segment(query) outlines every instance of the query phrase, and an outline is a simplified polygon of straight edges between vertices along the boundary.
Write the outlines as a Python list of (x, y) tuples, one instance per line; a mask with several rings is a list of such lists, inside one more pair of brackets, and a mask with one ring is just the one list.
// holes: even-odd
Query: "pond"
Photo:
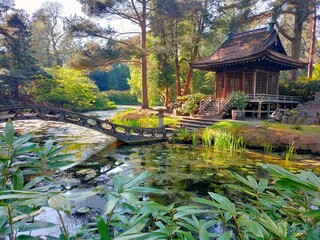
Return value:
[[(40, 143), (51, 138), (61, 145), (70, 144), (67, 150), (75, 154), (75, 164), (70, 168), (58, 173), (54, 177), (70, 193), (88, 190), (100, 185), (112, 185), (113, 175), (118, 172), (127, 176), (136, 176), (145, 170), (153, 175), (149, 180), (145, 182), (145, 186), (149, 186), (166, 190), (167, 194), (159, 196), (147, 196), (158, 202), (165, 204), (176, 202), (180, 204), (190, 203), (190, 198), (197, 196), (207, 196), (207, 192), (214, 192), (221, 193), (236, 201), (240, 196), (235, 194), (227, 185), (236, 182), (229, 173), (234, 172), (244, 176), (251, 175), (257, 178), (268, 178), (267, 174), (258, 164), (267, 163), (279, 165), (291, 171), (296, 171), (308, 169), (320, 174), (320, 156), (298, 155), (296, 161), (285, 161), (282, 153), (268, 155), (261, 152), (248, 150), (231, 154), (223, 154), (215, 153), (212, 148), (178, 144), (162, 143), (140, 146), (129, 146), (116, 144), (115, 139), (92, 130), (79, 127), (69, 124), (33, 120), (31, 121), (15, 121), (14, 126), (18, 133), (33, 132), (35, 141)], [(65, 216), (66, 222), (71, 232), (80, 227), (82, 223), (87, 221), (102, 210), (106, 201), (103, 195), (99, 195), (74, 204), (74, 217), (70, 218)], [(59, 223), (58, 217), (46, 211), (39, 218)], [(114, 113), (104, 111), (87, 113), (104, 118), (110, 118)], [(76, 210), (82, 207), (88, 207), (90, 212), (85, 216), (76, 214)], [(55, 235), (57, 230), (52, 229), (45, 233)], [(1, 132), (5, 124), (1, 124), (0, 130)]]
[[(234, 172), (244, 176), (251, 175), (257, 178), (268, 178), (265, 171), (258, 164), (267, 163), (279, 165), (294, 172), (305, 169), (320, 173), (320, 158), (315, 156), (307, 155), (299, 155), (295, 161), (286, 161), (281, 154), (276, 154), (268, 155), (261, 152), (247, 150), (233, 154), (227, 154), (215, 153), (212, 148), (208, 148), (200, 146), (194, 147), (188, 145), (164, 143), (155, 144), (140, 146), (121, 146), (111, 145), (77, 166), (67, 170), (65, 179), (69, 180), (78, 186), (79, 184), (88, 188), (107, 183), (111, 179), (113, 174), (117, 172), (131, 176), (136, 176), (145, 171), (150, 172), (153, 176), (144, 184), (148, 186), (163, 189), (167, 192), (167, 196), (151, 196), (161, 203), (168, 204), (174, 202), (186, 203), (190, 201), (190, 197), (201, 196), (207, 196), (208, 191), (231, 195), (233, 194), (228, 189), (227, 184), (236, 182), (229, 173)], [(67, 188), (74, 188), (71, 182)]]

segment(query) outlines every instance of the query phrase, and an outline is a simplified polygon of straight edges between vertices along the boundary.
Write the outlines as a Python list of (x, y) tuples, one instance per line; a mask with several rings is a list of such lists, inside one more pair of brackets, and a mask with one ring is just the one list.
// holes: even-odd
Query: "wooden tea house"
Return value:
[(279, 96), (279, 72), (283, 70), (289, 70), (302, 68), (306, 67), (307, 63), (294, 59), (287, 55), (281, 42), (278, 33), (274, 28), (272, 23), (267, 27), (236, 34), (229, 33), (224, 43), (214, 52), (208, 57), (199, 61), (191, 63), (192, 68), (202, 70), (215, 72), (215, 90), (214, 99), (208, 99), (201, 107), (203, 111), (210, 101), (214, 101), (218, 107), (218, 111), (222, 111), (228, 103), (228, 98), (233, 92), (241, 91), (247, 93), (248, 105), (246, 111), (255, 114), (259, 117), (264, 113), (268, 113), (280, 105), (285, 108), (290, 106), (299, 102), (297, 98), (290, 96)]

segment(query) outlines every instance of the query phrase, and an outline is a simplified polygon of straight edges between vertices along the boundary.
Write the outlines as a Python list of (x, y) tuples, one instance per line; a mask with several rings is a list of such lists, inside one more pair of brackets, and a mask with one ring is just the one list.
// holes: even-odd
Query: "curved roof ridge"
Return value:
[(265, 32), (267, 32), (268, 27), (267, 29), (267, 27), (262, 27), (264, 28), (255, 29), (239, 33), (232, 33), (230, 34), (231, 36), (230, 40), (231, 39), (237, 38), (241, 37), (244, 37), (249, 35), (254, 34)]
[[(207, 57), (195, 62), (191, 63), (192, 67), (197, 68), (202, 68), (206, 67), (214, 69), (218, 66), (234, 64), (242, 64), (246, 61), (254, 59), (259, 60), (264, 60), (263, 56), (274, 58), (269, 64), (277, 64), (282, 69), (291, 69), (304, 67), (306, 63), (288, 56), (285, 51), (278, 33), (276, 29), (268, 27), (265, 27), (236, 34), (229, 34), (229, 37), (222, 43), (220, 47)], [(290, 65), (290, 67), (286, 66), (287, 62)]]

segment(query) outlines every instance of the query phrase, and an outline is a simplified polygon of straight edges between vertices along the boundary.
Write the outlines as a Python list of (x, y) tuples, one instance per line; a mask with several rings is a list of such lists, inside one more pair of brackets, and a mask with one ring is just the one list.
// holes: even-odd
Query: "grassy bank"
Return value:
[(245, 139), (247, 143), (247, 147), (251, 148), (266, 149), (282, 151), (287, 149), (293, 146), (298, 152), (320, 154), (320, 126), (312, 126), (292, 125), (275, 122), (261, 121), (245, 121), (241, 122), (237, 121), (225, 120), (227, 121), (222, 121), (210, 127), (216, 130), (223, 130), (230, 131), (234, 133), (241, 134)]
[[(157, 128), (158, 126), (159, 121), (157, 113), (159, 112), (147, 109), (129, 109), (125, 111), (117, 114), (111, 119), (112, 123), (121, 125), (137, 127), (153, 128)], [(166, 126), (173, 125), (177, 125), (179, 120), (177, 118), (173, 118), (166, 116), (164, 118), (164, 125)]]
[[(212, 125), (210, 128), (213, 132), (218, 131), (224, 131), (234, 133), (243, 137), (246, 143), (247, 148), (260, 149), (267, 151), (287, 151), (291, 146), (299, 153), (307, 153), (320, 154), (320, 126), (309, 126), (284, 124), (277, 122), (259, 121), (261, 120), (251, 121), (241, 121), (225, 120)], [(127, 109), (129, 110), (117, 114), (111, 121), (116, 124), (130, 126), (152, 128), (158, 127), (158, 120), (157, 111), (137, 109)], [(165, 126), (171, 126), (178, 125), (178, 118), (174, 118), (165, 116), (164, 121)], [(201, 140), (203, 133), (203, 129), (197, 131), (197, 138)], [(193, 140), (191, 134), (189, 137), (190, 142)], [(188, 135), (187, 131), (184, 135)]]

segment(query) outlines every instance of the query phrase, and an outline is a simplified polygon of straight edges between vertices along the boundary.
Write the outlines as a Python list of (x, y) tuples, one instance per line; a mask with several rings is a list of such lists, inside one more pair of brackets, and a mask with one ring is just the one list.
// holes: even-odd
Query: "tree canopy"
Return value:
[[(228, 32), (236, 33), (265, 26), (269, 22), (274, 21), (288, 55), (309, 61), (309, 73), (312, 69), (313, 64), (318, 62), (316, 30), (318, 0), (304, 1), (289, 0), (285, 1), (275, 0), (185, 0), (117, 0), (111, 1), (89, 0), (78, 0), (86, 17), (74, 15), (69, 17), (62, 17), (62, 5), (53, 1), (46, 2), (30, 17), (24, 11), (15, 9), (14, 0), (2, 0), (0, 4), (0, 76), (2, 96), (8, 96), (13, 99), (23, 94), (25, 86), (40, 75), (49, 76), (50, 69), (59, 66), (65, 68), (76, 69), (94, 79), (100, 90), (129, 90), (140, 99), (143, 108), (162, 102), (166, 105), (174, 100), (179, 96), (197, 92), (208, 93), (214, 89), (213, 73), (208, 74), (193, 70), (188, 64), (210, 55), (224, 40)], [(129, 28), (128, 32), (120, 33), (111, 27), (115, 18), (130, 22), (137, 27), (138, 32)], [(293, 71), (289, 77), (293, 80), (297, 75)]]

